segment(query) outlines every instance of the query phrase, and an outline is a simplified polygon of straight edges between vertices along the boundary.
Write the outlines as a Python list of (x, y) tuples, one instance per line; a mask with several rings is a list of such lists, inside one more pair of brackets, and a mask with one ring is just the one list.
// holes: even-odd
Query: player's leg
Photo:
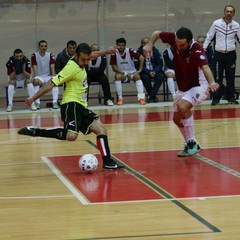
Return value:
[[(77, 116), (78, 118), (78, 114), (73, 114), (75, 113), (74, 109), (75, 107), (74, 103), (70, 103), (72, 104), (63, 104), (61, 107), (61, 117), (64, 122), (64, 128), (54, 128), (44, 129), (34, 126), (29, 126), (22, 128), (18, 131), (18, 134), (23, 135), (27, 135), (35, 137), (40, 137), (53, 138), (61, 140), (64, 140), (73, 141), (77, 139), (79, 130), (78, 128), (78, 124), (76, 124), (78, 121)], [(72, 130), (70, 131), (67, 130)]]
[[(31, 97), (34, 95), (35, 91), (34, 92), (34, 87), (32, 81), (29, 79), (24, 79), (25, 83), (27, 87), (28, 96)], [(31, 108), (32, 111), (36, 111), (37, 109), (36, 105), (34, 104), (36, 103), (32, 103)]]
[(122, 81), (125, 79), (124, 74), (118, 73), (117, 73), (115, 75), (115, 87), (117, 95), (117, 105), (121, 105), (123, 104), (122, 89)]
[(6, 111), (9, 112), (13, 111), (13, 99), (15, 91), (16, 82), (17, 81), (13, 79), (9, 79), (8, 87), (7, 91), (8, 97), (8, 105)]
[(125, 166), (121, 165), (112, 159), (111, 156), (109, 144), (108, 140), (107, 131), (105, 127), (100, 121), (101, 120), (94, 120), (94, 121), (89, 130), (97, 135), (97, 145), (102, 157), (103, 163), (103, 168), (106, 169), (115, 169), (122, 168)]
[(146, 103), (145, 99), (145, 95), (144, 90), (143, 83), (142, 81), (139, 73), (135, 73), (131, 76), (133, 80), (136, 83), (137, 95), (138, 100), (141, 105), (145, 105)]
[[(40, 76), (38, 76), (34, 78), (33, 81), (34, 91), (35, 93), (39, 91), (40, 87), (44, 84), (43, 81)], [(38, 110), (41, 109), (40, 98), (39, 98), (35, 100), (35, 104)]]

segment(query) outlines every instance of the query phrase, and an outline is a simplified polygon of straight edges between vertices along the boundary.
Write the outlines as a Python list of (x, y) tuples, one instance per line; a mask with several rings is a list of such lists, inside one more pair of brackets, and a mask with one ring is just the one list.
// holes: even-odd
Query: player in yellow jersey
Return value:
[(64, 124), (64, 128), (60, 128), (42, 129), (38, 127), (30, 126), (22, 128), (18, 131), (18, 134), (23, 135), (27, 135), (37, 137), (42, 137), (55, 138), (61, 140), (75, 141), (77, 138), (80, 131), (84, 134), (89, 134), (92, 132), (97, 135), (97, 146), (102, 156), (103, 164), (103, 169), (118, 169), (124, 166), (112, 159), (108, 142), (107, 131), (103, 124), (101, 122), (97, 114), (88, 109), (87, 96), (87, 90), (88, 86), (87, 81), (87, 74), (84, 67), (87, 66), (89, 61), (106, 54), (111, 54), (115, 52), (116, 48), (112, 47), (105, 51), (91, 52), (91, 49), (89, 45), (85, 43), (80, 43), (77, 48), (74, 56), (60, 72), (43, 86), (34, 96), (26, 98), (25, 102), (29, 107), (36, 100), (56, 86), (63, 84), (64, 88), (63, 97), (61, 105), (61, 117)]

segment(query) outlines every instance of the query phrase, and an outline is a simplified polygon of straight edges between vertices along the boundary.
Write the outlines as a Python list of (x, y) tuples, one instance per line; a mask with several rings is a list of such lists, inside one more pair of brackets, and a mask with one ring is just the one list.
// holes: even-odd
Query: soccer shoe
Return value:
[(113, 106), (114, 104), (112, 100), (108, 99), (105, 103), (105, 105), (109, 106)]
[(37, 109), (37, 108), (35, 104), (36, 103), (32, 103), (31, 105), (31, 109), (32, 111), (36, 111)]
[(111, 161), (107, 163), (103, 163), (103, 169), (110, 170), (119, 169), (124, 168), (124, 165), (121, 165), (112, 159), (111, 160)]
[[(189, 156), (188, 149), (188, 147), (185, 143), (184, 148), (184, 149), (179, 151), (177, 154), (178, 157), (185, 157)], [(197, 147), (197, 152), (201, 151), (201, 148), (199, 144), (197, 144), (196, 149)]]
[(156, 95), (154, 98), (153, 96), (153, 103), (158, 103), (159, 101)]
[(123, 103), (123, 99), (121, 98), (119, 98), (117, 102), (117, 105), (122, 105)]
[(59, 106), (57, 102), (53, 102), (52, 108), (55, 109), (59, 109)]
[(184, 149), (179, 151), (177, 154), (178, 157), (184, 157), (189, 156), (188, 153), (188, 147), (185, 143), (184, 148)]
[(40, 110), (41, 108), (41, 107), (40, 103), (35, 103), (37, 110)]
[(193, 140), (189, 140), (187, 143), (187, 148), (188, 146), (187, 152), (189, 156), (196, 154), (198, 151), (199, 153), (198, 144)]
[(13, 106), (12, 105), (8, 105), (7, 109), (5, 110), (8, 112), (12, 112), (13, 110)]
[(139, 103), (142, 105), (145, 105), (146, 103), (145, 99), (139, 99)]
[(220, 102), (220, 100), (218, 99), (213, 99), (211, 105), (214, 105), (212, 106), (219, 104)]
[(19, 136), (20, 135), (24, 135), (35, 136), (36, 130), (37, 129), (39, 129), (39, 127), (33, 126), (27, 126), (22, 128), (18, 131)]
[(239, 104), (239, 103), (236, 99), (232, 98), (233, 99), (229, 99), (228, 102), (230, 104)]

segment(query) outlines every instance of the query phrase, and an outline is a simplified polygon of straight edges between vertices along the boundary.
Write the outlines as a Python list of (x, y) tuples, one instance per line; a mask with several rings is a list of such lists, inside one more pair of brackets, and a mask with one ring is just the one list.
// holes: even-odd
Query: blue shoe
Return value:
[(40, 103), (35, 103), (35, 105), (38, 111), (39, 109), (40, 111), (41, 107)]
[[(190, 156), (196, 154), (194, 153), (195, 154), (191, 154), (192, 152), (191, 148), (190, 150), (190, 154), (189, 152), (189, 148), (187, 144), (185, 142), (184, 147), (184, 149), (178, 152), (177, 155), (179, 157), (185, 157)], [(196, 150), (196, 153), (200, 151), (201, 151), (201, 148), (199, 144), (197, 142), (196, 144), (196, 148), (195, 146)]]
[(189, 140), (187, 143), (188, 150), (187, 151), (188, 155), (191, 156), (195, 154), (200, 151), (201, 148), (200, 147), (194, 140)]
[(57, 102), (53, 102), (53, 107), (51, 108), (55, 109), (59, 109), (59, 106)]
[(184, 149), (179, 151), (177, 154), (178, 157), (185, 157), (189, 156), (188, 153), (188, 147), (185, 143), (184, 145)]

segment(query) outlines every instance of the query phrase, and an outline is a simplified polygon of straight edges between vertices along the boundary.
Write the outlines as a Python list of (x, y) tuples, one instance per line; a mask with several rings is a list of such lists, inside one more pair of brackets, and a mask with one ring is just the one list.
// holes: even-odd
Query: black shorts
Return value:
[(64, 123), (64, 128), (65, 128), (73, 132), (77, 132), (77, 134), (80, 130), (84, 135), (92, 133), (89, 129), (93, 123), (94, 120), (98, 120), (99, 116), (90, 110), (86, 108), (85, 108), (80, 104), (76, 102), (68, 102), (70, 103), (62, 104), (61, 107), (61, 118)]

